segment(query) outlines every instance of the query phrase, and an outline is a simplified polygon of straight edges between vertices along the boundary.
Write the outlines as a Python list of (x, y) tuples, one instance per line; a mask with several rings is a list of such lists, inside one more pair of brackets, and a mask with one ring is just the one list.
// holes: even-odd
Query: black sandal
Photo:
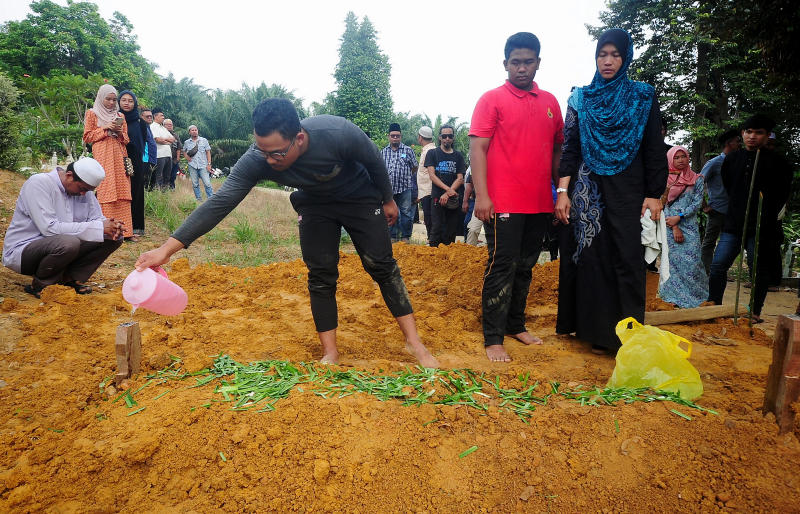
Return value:
[(39, 298), (41, 297), (41, 292), (44, 288), (35, 288), (33, 285), (29, 284), (24, 286), (24, 291), (29, 294), (33, 295), (34, 297)]
[(81, 295), (90, 294), (92, 290), (91, 286), (83, 284), (79, 284), (79, 283), (73, 280), (74, 281), (69, 281), (64, 283), (63, 285), (73, 288), (76, 292), (76, 293)]

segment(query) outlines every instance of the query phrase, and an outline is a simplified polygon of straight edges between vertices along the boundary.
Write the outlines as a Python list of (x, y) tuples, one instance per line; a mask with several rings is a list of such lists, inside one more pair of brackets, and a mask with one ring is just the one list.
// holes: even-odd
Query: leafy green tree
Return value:
[(24, 142), (36, 153), (47, 153), (54, 151), (67, 155), (78, 156), (83, 146), (82, 140), (85, 112), (93, 105), (98, 89), (106, 81), (98, 73), (85, 77), (79, 75), (64, 74), (43, 78), (28, 77), (20, 84), (27, 109), (24, 116), (25, 123)]
[(386, 132), (393, 114), (390, 87), (391, 66), (387, 57), (380, 49), (377, 43), (377, 33), (367, 17), (359, 24), (358, 18), (350, 11), (345, 18), (345, 30), (342, 36), (339, 51), (339, 61), (334, 72), (337, 88), (333, 98), (333, 114), (344, 117), (356, 124), (372, 138), (377, 138)]
[(19, 92), (12, 82), (4, 73), (0, 72), (0, 168), (13, 170), (17, 168), (21, 153), (20, 146), (22, 125), (18, 110)]
[(211, 99), (206, 89), (199, 85), (194, 83), (193, 79), (185, 77), (177, 81), (171, 72), (167, 77), (160, 80), (151, 94), (140, 98), (140, 106), (145, 106), (149, 108), (159, 108), (163, 110), (166, 116), (172, 119), (175, 126), (185, 129), (190, 125), (196, 125), (203, 135), (206, 131), (205, 121), (200, 119), (200, 113), (204, 113), (211, 109)]
[(309, 111), (309, 115), (313, 116), (320, 115), (335, 115), (334, 101), (335, 103), (335, 93), (331, 92), (326, 95), (322, 102), (312, 102)]
[(102, 75), (118, 88), (144, 92), (151, 88), (156, 79), (153, 66), (139, 54), (139, 48), (130, 23), (121, 13), (115, 13), (110, 24), (100, 16), (96, 5), (88, 2), (68, 2), (66, 6), (61, 6), (50, 0), (40, 0), (30, 3), (32, 12), (25, 20), (8, 22), (0, 28), (0, 69), (7, 72), (17, 84), (26, 76), (43, 77), (61, 74), (87, 75), (97, 73)]
[[(409, 146), (418, 145), (417, 138), (417, 134), (420, 127), (425, 126), (434, 127), (430, 117), (424, 114), (416, 113), (412, 115), (410, 112), (400, 112), (394, 114), (390, 121), (400, 124), (402, 135), (402, 142)], [(386, 129), (384, 129), (384, 139), (388, 139), (386, 136)]]
[[(631, 69), (631, 77), (655, 85), (671, 133), (685, 131), (684, 142), (691, 142), (693, 165), (696, 169), (717, 150), (715, 137), (754, 112), (766, 112), (780, 122), (777, 130), (779, 139), (792, 145), (796, 155), (800, 127), (800, 113), (796, 108), (800, 95), (796, 84), (800, 74), (797, 64), (798, 48), (786, 43), (794, 39), (800, 4), (790, 0), (757, 3), (741, 0), (678, 2), (671, 0), (612, 0), (600, 17), (602, 26), (589, 28), (596, 35), (610, 27), (620, 27), (630, 31), (640, 52)], [(795, 58), (794, 66), (782, 63), (782, 55)]]
[(227, 139), (244, 140), (250, 138), (252, 131), (251, 115), (254, 108), (261, 100), (273, 97), (286, 98), (293, 102), (301, 118), (306, 117), (306, 111), (302, 104), (302, 100), (296, 97), (293, 92), (280, 85), (267, 85), (263, 82), (258, 86), (254, 87), (243, 84), (240, 90), (208, 90), (186, 78), (176, 81), (174, 75), (170, 74), (160, 81), (151, 97), (142, 101), (148, 107), (162, 109), (167, 117), (171, 118), (177, 130), (182, 131), (192, 124), (197, 125), (201, 135), (210, 139)]
[[(290, 100), (297, 110), (300, 118), (303, 119), (309, 115), (307, 110), (303, 105), (302, 99), (296, 96), (293, 91), (281, 85), (277, 84), (266, 85), (266, 83), (262, 81), (260, 85), (254, 88), (243, 83), (239, 93), (245, 101), (247, 108), (249, 120), (253, 110), (258, 103), (268, 98), (282, 98)], [(248, 129), (248, 133), (253, 131), (251, 123)]]

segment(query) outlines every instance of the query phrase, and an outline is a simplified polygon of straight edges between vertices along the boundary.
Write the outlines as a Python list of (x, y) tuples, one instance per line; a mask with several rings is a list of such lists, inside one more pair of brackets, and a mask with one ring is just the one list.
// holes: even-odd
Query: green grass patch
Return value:
[(151, 219), (161, 224), (168, 232), (174, 232), (187, 216), (195, 207), (194, 202), (190, 206), (188, 202), (183, 199), (176, 198), (171, 192), (154, 190), (145, 192), (145, 215)]
[(257, 183), (256, 187), (268, 188), (270, 189), (285, 190), (285, 186), (269, 180), (262, 180)]
[(208, 246), (207, 261), (222, 265), (226, 265), (240, 267), (253, 267), (273, 262), (276, 260), (274, 248), (267, 245), (244, 245), (236, 252), (231, 252), (228, 248), (224, 248), (217, 246)]
[(227, 231), (219, 227), (216, 227), (209, 232), (205, 236), (206, 241), (211, 242), (219, 242), (230, 241), (232, 238)]
[(245, 215), (236, 215), (236, 222), (233, 226), (233, 230), (236, 241), (240, 243), (247, 243), (252, 244), (258, 242), (263, 238), (270, 235), (259, 231), (250, 221)]

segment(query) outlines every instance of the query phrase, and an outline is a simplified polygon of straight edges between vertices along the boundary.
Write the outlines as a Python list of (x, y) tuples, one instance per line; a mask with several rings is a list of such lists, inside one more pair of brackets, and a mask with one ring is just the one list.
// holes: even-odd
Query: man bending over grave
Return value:
[(136, 262), (137, 269), (162, 265), (175, 253), (212, 229), (239, 204), (260, 180), (269, 180), (299, 189), (289, 197), (297, 213), (302, 254), (309, 271), (308, 284), (312, 314), (323, 350), (322, 363), (338, 363), (339, 356), (336, 344), (337, 308), (335, 295), (338, 276), (339, 244), (342, 227), (349, 234), (365, 269), (378, 284), (385, 302), (406, 338), (406, 348), (424, 367), (438, 367), (438, 362), (421, 343), (407, 290), (393, 255), (388, 227), (397, 221), (398, 213), (385, 164), (376, 146), (361, 129), (343, 118), (327, 115), (310, 117), (301, 122), (293, 105), (288, 100), (272, 98), (262, 101), (253, 112), (255, 142), (236, 164), (221, 189), (205, 203), (195, 210), (162, 246), (141, 255)]

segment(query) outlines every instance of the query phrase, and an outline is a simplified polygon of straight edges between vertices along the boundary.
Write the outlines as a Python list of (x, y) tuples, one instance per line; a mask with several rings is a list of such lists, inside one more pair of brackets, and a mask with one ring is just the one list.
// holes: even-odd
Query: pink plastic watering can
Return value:
[(129, 303), (133, 305), (134, 309), (141, 307), (161, 315), (171, 316), (181, 313), (185, 308), (188, 302), (188, 297), (186, 293), (180, 286), (169, 280), (165, 271), (159, 267), (156, 271), (150, 268), (140, 271), (134, 270), (126, 278), (123, 283), (122, 292), (124, 299)]

